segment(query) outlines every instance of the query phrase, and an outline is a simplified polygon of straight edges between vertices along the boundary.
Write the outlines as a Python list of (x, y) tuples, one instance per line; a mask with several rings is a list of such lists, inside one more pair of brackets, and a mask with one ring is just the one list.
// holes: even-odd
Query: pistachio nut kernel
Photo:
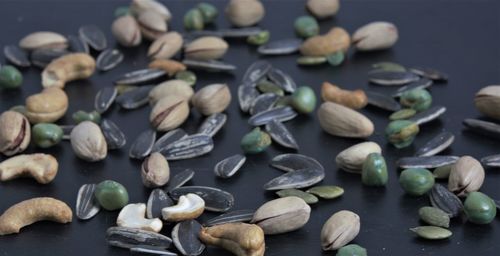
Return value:
[(185, 99), (177, 97), (176, 95), (170, 95), (165, 97), (164, 97), (155, 104), (151, 112), (150, 117), (150, 121), (153, 126), (158, 131), (168, 131), (176, 128), (180, 126), (187, 118), (189, 114), (189, 104)]
[(113, 35), (120, 45), (127, 47), (131, 47), (138, 46), (142, 41), (142, 35), (140, 30), (139, 25), (136, 20), (132, 16), (128, 15), (124, 15), (117, 18), (113, 23), (111, 29)]
[(340, 7), (340, 5), (339, 0), (308, 0), (306, 4), (307, 9), (313, 14), (316, 18), (321, 19), (327, 18), (336, 15)]
[(374, 130), (374, 126), (370, 119), (358, 112), (349, 108), (333, 102), (324, 102), (317, 111), (318, 119), (323, 130), (332, 135), (336, 136), (354, 138), (366, 138), (373, 134)]
[(192, 88), (186, 81), (180, 80), (174, 79), (176, 80), (170, 80), (162, 83), (158, 85), (151, 90), (149, 94), (149, 99), (151, 104), (154, 104), (163, 98), (170, 95), (174, 95), (184, 100), (189, 101), (194, 94), (194, 90)]
[(412, 144), (412, 143), (419, 131), (419, 126), (415, 122), (407, 120), (397, 120), (389, 123), (385, 130), (386, 138), (387, 136), (388, 141), (392, 144), (397, 148), (402, 148), (407, 147)]
[(352, 42), (355, 46), (357, 50), (362, 51), (382, 50), (390, 48), (397, 42), (398, 38), (398, 31), (397, 27), (393, 24), (388, 22), (373, 22), (363, 26), (354, 32), (352, 38)]
[(255, 127), (252, 131), (248, 133), (242, 138), (241, 142), (241, 146), (244, 152), (250, 154), (255, 154), (260, 153), (266, 150), (271, 144), (271, 139), (270, 135), (265, 132), (261, 131), (260, 127)]
[(336, 156), (335, 161), (338, 167), (346, 171), (356, 173), (360, 173), (362, 169), (367, 157), (372, 153), (382, 153), (381, 147), (377, 143), (373, 142), (363, 142), (354, 145), (342, 151)]
[(217, 113), (223, 112), (229, 105), (231, 101), (232, 97), (229, 88), (226, 84), (212, 84), (204, 87), (195, 93), (192, 98), (191, 102), (196, 109), (201, 113), (206, 116)]
[(62, 139), (63, 135), (63, 131), (61, 127), (55, 124), (47, 123), (40, 123), (33, 126), (32, 130), (33, 138), (34, 143), (39, 147), (44, 148), (48, 148), (58, 144)]
[(24, 49), (30, 51), (41, 48), (52, 48), (65, 49), (67, 46), (67, 39), (63, 36), (57, 33), (45, 31), (41, 31), (39, 32), (35, 32), (30, 34), (26, 36), (19, 42), (19, 46)]
[(23, 77), (19, 70), (13, 66), (7, 65), (3, 65), (5, 66), (0, 66), (0, 89), (13, 89), (18, 88), (22, 85), (23, 79)]
[(306, 86), (302, 86), (302, 87), (297, 88), (293, 94), (291, 95), (291, 99), (290, 104), (294, 109), (300, 113), (309, 113), (313, 111), (314, 111), (316, 104), (316, 96), (314, 90), (310, 87)]
[(313, 36), (315, 36), (319, 34), (319, 25), (315, 18), (311, 16), (301, 16), (296, 19), (294, 25), (295, 31), (298, 36), (303, 38), (307, 38)]
[(497, 210), (496, 206), (494, 202), (491, 198), (484, 194), (480, 192), (472, 192), (468, 194), (468, 195), (464, 203), (464, 211), (467, 217), (468, 221), (477, 224), (487, 224), (491, 223), (494, 219), (496, 215)]
[(419, 196), (423, 195), (429, 191), (433, 187), (435, 182), (433, 174), (429, 170), (421, 168), (410, 168), (412, 169), (407, 169), (401, 172), (399, 180), (400, 185), (404, 189), (407, 194), (414, 196)]
[(183, 44), (183, 39), (181, 35), (177, 32), (169, 32), (163, 35), (162, 35), (155, 40), (151, 45), (148, 50), (148, 57), (155, 59), (169, 59), (176, 55), (181, 49)]
[(160, 187), (164, 185), (169, 181), (170, 175), (170, 170), (169, 165), (167, 161), (163, 155), (157, 152), (153, 152), (149, 157), (147, 157), (144, 161), (141, 167), (141, 177), (144, 185), (149, 188)]
[(338, 250), (336, 256), (367, 256), (367, 250), (364, 248), (356, 244), (351, 244), (342, 247)]
[(321, 96), (324, 101), (328, 101), (332, 102), (354, 109), (362, 109), (367, 105), (368, 101), (366, 94), (363, 90), (357, 90), (351, 91), (342, 89), (335, 85), (328, 82), (323, 82), (321, 89)]
[(333, 27), (327, 34), (314, 36), (309, 38), (301, 45), (300, 50), (301, 54), (305, 56), (326, 56), (333, 53), (340, 51), (346, 52), (349, 48), (351, 43), (351, 39), (348, 32), (342, 28), (338, 27)]
[(198, 9), (194, 8), (187, 11), (184, 17), (184, 28), (187, 30), (203, 30), (205, 24), (202, 12)]
[(53, 87), (64, 88), (65, 84), (71, 81), (88, 78), (94, 73), (96, 67), (96, 63), (92, 56), (85, 53), (73, 53), (65, 55), (54, 60), (46, 67), (42, 73), (42, 84), (45, 88), (49, 87)]
[(209, 227), (202, 227), (199, 236), (200, 240), (207, 245), (217, 246), (227, 250), (238, 256), (263, 256), (265, 251), (265, 240), (263, 231), (258, 225), (236, 222), (238, 223), (229, 223), (217, 225)]
[(203, 22), (206, 24), (210, 24), (214, 22), (218, 16), (218, 11), (216, 7), (209, 3), (203, 2), (196, 5), (196, 7), (201, 13), (203, 18)]
[(51, 87), (43, 89), (40, 93), (32, 95), (27, 98), (25, 103), (26, 109), (26, 116), (30, 122), (34, 124), (39, 123), (52, 123), (58, 120), (63, 117), (67, 110), (68, 106), (68, 97), (64, 91), (56, 87)]
[(226, 16), (232, 25), (239, 27), (245, 27), (254, 25), (258, 23), (264, 17), (265, 13), (264, 5), (258, 0), (231, 0), (227, 5), (225, 11)]
[(360, 217), (352, 211), (342, 210), (332, 215), (326, 222), (323, 226), (321, 232), (321, 242), (323, 250), (327, 251), (330, 250), (335, 250), (339, 249), (347, 244), (351, 241), (358, 235), (360, 228)]
[(362, 183), (368, 186), (384, 186), (387, 184), (388, 178), (387, 166), (384, 157), (379, 153), (370, 153), (366, 158), (363, 164), (362, 169), (361, 175), (362, 173)]
[(204, 36), (206, 37), (201, 37), (187, 44), (184, 51), (186, 58), (200, 60), (212, 60), (221, 58), (226, 52), (229, 47), (226, 41), (221, 38), (213, 36)]
[(471, 192), (478, 191), (481, 187), (484, 181), (485, 177), (485, 173), (484, 169), (479, 161), (474, 158), (470, 156), (461, 156), (457, 161), (451, 168), (450, 174), (448, 180), (448, 189), (459, 196), (465, 196)]
[(427, 109), (431, 106), (432, 102), (432, 97), (430, 93), (426, 90), (424, 89), (414, 89), (403, 93), (400, 97), (400, 102), (403, 106), (414, 109), (415, 111), (419, 112), (423, 111)]
[(270, 39), (271, 35), (270, 31), (266, 30), (264, 30), (255, 35), (250, 35), (252, 36), (247, 37), (247, 43), (249, 44), (258, 46), (266, 44)]
[(485, 87), (478, 91), (475, 96), (474, 100), (475, 106), (481, 113), (491, 118), (498, 120), (500, 120), (500, 114), (498, 110), (500, 107), (500, 85), (492, 85)]
[(0, 153), (9, 156), (22, 152), (27, 148), (30, 142), (31, 138), (31, 128), (28, 121), (25, 116), (17, 112), (11, 111), (4, 111), (0, 116)]
[(100, 128), (97, 124), (89, 121), (84, 121), (73, 128), (71, 132), (70, 137), (71, 143), (73, 150), (78, 157), (82, 159), (90, 162), (94, 162), (103, 160), (107, 155), (107, 144), (103, 134)]

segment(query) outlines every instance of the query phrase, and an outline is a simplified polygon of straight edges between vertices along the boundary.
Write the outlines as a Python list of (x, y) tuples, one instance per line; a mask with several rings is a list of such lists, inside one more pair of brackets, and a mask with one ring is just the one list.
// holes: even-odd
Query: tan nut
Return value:
[(0, 217), (0, 235), (6, 235), (20, 232), (20, 229), (36, 222), (46, 220), (61, 223), (68, 223), (72, 221), (72, 211), (67, 204), (57, 199), (46, 197), (40, 197), (23, 201), (12, 206), (3, 213)]
[(231, 92), (226, 84), (213, 84), (204, 87), (194, 94), (192, 98), (192, 103), (195, 108), (201, 113), (206, 116), (217, 113), (223, 112), (229, 105), (231, 101)]
[(154, 232), (160, 232), (163, 226), (163, 222), (159, 218), (149, 219), (145, 218), (146, 212), (146, 205), (143, 203), (138, 203), (136, 204), (129, 204), (122, 208), (117, 218), (117, 226), (121, 227), (134, 228)]
[(22, 177), (30, 177), (35, 179), (38, 183), (45, 184), (50, 183), (54, 179), (57, 174), (58, 170), (58, 164), (57, 160), (52, 156), (47, 154), (37, 153), (39, 154), (20, 155), (10, 158), (0, 163), (0, 181), (6, 181), (11, 180)]
[(138, 24), (142, 34), (144, 38), (151, 40), (155, 40), (166, 33), (168, 29), (167, 24), (161, 15), (154, 11), (146, 11), (141, 13), (140, 13), (137, 19)]
[(30, 34), (26, 36), (19, 42), (19, 46), (26, 50), (33, 50), (41, 48), (54, 48), (63, 49), (67, 48), (67, 39), (63, 36), (57, 33), (44, 31), (39, 32), (35, 32)]
[(168, 131), (176, 128), (180, 126), (186, 120), (189, 115), (189, 111), (190, 111), (188, 102), (184, 99), (180, 97), (173, 95), (168, 96), (164, 97), (156, 103), (151, 112), (150, 117), (150, 121), (153, 126), (158, 131)]
[(205, 205), (205, 201), (199, 196), (193, 193), (190, 193), (179, 197), (179, 199), (176, 205), (163, 208), (162, 211), (162, 216), (164, 220), (174, 222), (178, 222), (186, 220), (195, 219), (201, 215), (204, 211)]
[(366, 138), (373, 134), (374, 130), (374, 126), (370, 119), (356, 111), (336, 103), (330, 102), (324, 102), (318, 110), (318, 119), (321, 127), (328, 133), (335, 136), (354, 138)]
[(162, 83), (156, 86), (150, 91), (149, 96), (149, 100), (151, 104), (154, 104), (163, 98), (167, 96), (175, 96), (181, 99), (185, 99), (188, 103), (194, 93), (194, 91), (190, 85), (186, 81), (182, 80), (174, 79), (175, 80), (170, 80)]
[(130, 7), (130, 8), (131, 13), (137, 16), (141, 13), (147, 11), (153, 11), (158, 13), (164, 20), (169, 21), (172, 17), (171, 13), (167, 7), (160, 2), (155, 0), (132, 0)]
[(226, 41), (218, 37), (210, 36), (205, 36), (207, 37), (202, 37), (195, 40), (186, 45), (184, 52), (185, 52), (186, 58), (192, 59), (203, 60), (209, 60), (218, 59), (222, 57), (226, 52), (229, 46)]
[(483, 88), (476, 93), (474, 101), (476, 108), (483, 114), (491, 118), (495, 119), (500, 120), (500, 85), (492, 85)]
[(177, 32), (171, 32), (164, 34), (157, 38), (151, 45), (148, 50), (148, 57), (155, 59), (169, 59), (175, 55), (181, 50), (183, 43), (183, 39), (181, 35)]
[(226, 16), (231, 23), (232, 24), (238, 27), (245, 27), (254, 25), (261, 21), (265, 14), (265, 9), (262, 3), (258, 0), (231, 0), (226, 7), (225, 12)]
[(367, 156), (372, 153), (382, 153), (381, 147), (377, 143), (373, 142), (363, 142), (352, 146), (344, 150), (337, 155), (335, 160), (337, 165), (337, 167), (349, 172), (357, 173), (361, 173), (361, 170)]
[(466, 196), (468, 193), (478, 191), (481, 187), (484, 181), (485, 177), (485, 172), (480, 162), (470, 156), (464, 156), (460, 157), (456, 163), (452, 165), (448, 181), (448, 189), (459, 196)]
[(340, 5), (339, 0), (308, 0), (306, 4), (307, 9), (318, 19), (322, 19), (334, 16), (338, 12)]
[(210, 227), (203, 227), (199, 234), (199, 237), (202, 242), (208, 245), (217, 246), (227, 250), (238, 256), (263, 256), (265, 251), (265, 243), (264, 232), (259, 226), (245, 223), (228, 223), (226, 224), (217, 225)]
[(121, 45), (125, 47), (129, 47), (138, 46), (142, 41), (142, 37), (141, 32), (139, 26), (137, 22), (133, 17), (129, 15), (125, 15), (118, 18), (114, 21), (111, 28), (112, 32), (115, 38)]
[(68, 106), (68, 97), (64, 91), (56, 87), (50, 87), (46, 88), (40, 93), (29, 96), (26, 100), (26, 116), (30, 122), (34, 124), (43, 122), (48, 123), (52, 123), (58, 120), (63, 117), (67, 110)]
[(42, 73), (42, 84), (45, 88), (50, 87), (55, 87), (64, 88), (65, 84), (68, 82), (80, 79), (84, 79), (90, 77), (94, 73), (96, 65), (95, 61), (90, 55), (83, 53), (75, 53), (71, 54), (68, 54), (54, 60), (46, 67)]
[(321, 96), (324, 101), (328, 101), (340, 104), (353, 109), (360, 109), (364, 108), (367, 104), (368, 100), (366, 95), (363, 90), (353, 90), (355, 91), (344, 90), (335, 85), (328, 82), (323, 82), (321, 90)]
[(321, 231), (321, 241), (323, 250), (336, 250), (342, 247), (347, 244), (351, 241), (358, 235), (360, 228), (360, 219), (358, 215), (353, 212), (345, 210), (342, 210), (332, 215), (327, 221), (324, 225)]
[(94, 123), (90, 121), (84, 121), (79, 124), (72, 129), (70, 136), (71, 143), (74, 153), (80, 158), (87, 161), (92, 162), (103, 160), (107, 155), (107, 145), (103, 134), (99, 126)]
[(393, 24), (388, 22), (372, 22), (356, 30), (352, 37), (352, 42), (355, 46), (357, 50), (361, 51), (365, 51), (380, 50), (387, 49), (391, 47), (397, 42), (398, 38), (398, 31), (397, 27)]
[(22, 152), (28, 147), (31, 137), (31, 128), (29, 123), (25, 116), (17, 112), (13, 111), (4, 111), (0, 116), (0, 153), (9, 156)]
[(169, 180), (170, 174), (170, 170), (168, 162), (162, 154), (157, 152), (153, 152), (149, 157), (147, 157), (144, 161), (141, 167), (141, 176), (143, 184), (147, 187), (151, 188), (156, 187), (160, 187), (166, 184)]
[(308, 39), (301, 45), (300, 50), (301, 54), (307, 56), (325, 56), (334, 53), (338, 51), (347, 51), (351, 43), (350, 35), (347, 31), (342, 28), (338, 27), (333, 27), (327, 34), (323, 35), (313, 36)]
[(173, 76), (178, 72), (186, 70), (187, 68), (183, 63), (173, 60), (162, 59), (158, 59), (151, 62), (148, 67), (152, 69), (157, 69), (164, 70), (169, 76)]

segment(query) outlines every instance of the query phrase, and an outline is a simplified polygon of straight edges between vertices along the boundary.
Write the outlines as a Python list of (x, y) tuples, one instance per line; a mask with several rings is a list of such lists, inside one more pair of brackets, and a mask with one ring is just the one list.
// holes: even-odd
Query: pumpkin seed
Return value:
[(278, 120), (276, 121), (284, 122), (292, 119), (296, 117), (297, 113), (290, 107), (277, 107), (279, 108), (275, 108), (264, 111), (252, 116), (248, 121), (249, 124), (253, 126), (259, 126), (264, 125), (268, 123), (273, 120)]
[(327, 62), (327, 58), (322, 56), (302, 56), (297, 59), (297, 64), (306, 66), (310, 66), (323, 64)]
[(294, 196), (298, 197), (302, 199), (308, 204), (314, 204), (318, 202), (319, 200), (315, 195), (311, 194), (310, 193), (295, 189), (285, 189), (283, 190), (277, 191), (276, 193), (278, 196), (283, 198), (284, 197)]
[(243, 84), (238, 87), (238, 99), (240, 107), (240, 109), (244, 112), (248, 112), (254, 101), (259, 95), (259, 93), (255, 87)]
[(400, 104), (395, 100), (393, 98), (386, 95), (369, 91), (365, 91), (368, 100), (368, 104), (372, 105), (379, 108), (390, 111), (399, 111), (401, 108)]
[(27, 54), (24, 50), (19, 47), (15, 45), (8, 45), (4, 47), (4, 54), (7, 60), (15, 65), (19, 67), (29, 67), (31, 64)]
[(279, 69), (273, 68), (272, 68), (268, 73), (267, 75), (269, 79), (284, 90), (289, 93), (294, 93), (297, 88), (297, 86), (293, 79), (292, 79), (290, 75)]
[(271, 71), (272, 67), (272, 66), (268, 61), (262, 60), (258, 60), (251, 64), (246, 71), (243, 77), (242, 81), (244, 85), (248, 85), (255, 84), (263, 78)]
[(448, 75), (438, 70), (430, 68), (424, 67), (415, 67), (408, 69), (412, 72), (420, 76), (436, 81), (446, 82), (448, 79)]
[(205, 249), (205, 245), (198, 239), (198, 235), (202, 228), (201, 224), (194, 220), (187, 220), (176, 224), (172, 230), (172, 240), (175, 246), (179, 251), (183, 255), (188, 255), (193, 256), (200, 255), (203, 251)]
[(107, 40), (105, 35), (100, 28), (95, 25), (85, 25), (79, 28), (79, 34), (83, 41), (84, 41), (90, 46), (97, 51), (101, 51), (107, 48)]
[(106, 239), (110, 245), (123, 248), (133, 248), (137, 246), (144, 246), (142, 245), (154, 246), (160, 248), (167, 248), (171, 246), (172, 240), (166, 236), (153, 232), (149, 231), (145, 231), (140, 229), (121, 227), (109, 227), (106, 233)]
[(489, 167), (500, 167), (500, 155), (492, 155), (490, 156), (484, 157), (480, 160), (483, 165)]
[(439, 167), (455, 163), (459, 158), (458, 156), (424, 156), (420, 157), (405, 157), (401, 158), (397, 161), (397, 165), (401, 168), (405, 169), (412, 168), (425, 168), (430, 169)]
[(107, 111), (114, 101), (116, 99), (118, 92), (116, 88), (111, 86), (107, 86), (98, 91), (95, 98), (94, 105), (95, 110), (101, 114)]
[(451, 165), (447, 165), (436, 168), (433, 172), (434, 177), (437, 179), (448, 179), (451, 171), (451, 169), (454, 164), (449, 164)]
[(315, 186), (305, 191), (308, 193), (310, 193), (324, 199), (333, 199), (342, 196), (344, 193), (344, 189), (337, 186), (325, 185), (323, 186)]
[(452, 232), (446, 229), (440, 227), (430, 226), (419, 226), (421, 227), (410, 228), (411, 231), (416, 233), (419, 237), (430, 240), (436, 240), (445, 239), (449, 238), (452, 234)]
[(54, 60), (70, 53), (66, 50), (65, 49), (53, 48), (40, 48), (33, 51), (32, 50), (30, 57), (32, 64), (40, 68), (44, 68)]
[(175, 74), (175, 79), (181, 80), (186, 82), (187, 83), (191, 86), (194, 86), (197, 80), (196, 74), (195, 73), (188, 70), (182, 70), (184, 71), (180, 71)]
[(228, 192), (221, 190), (217, 188), (200, 186), (185, 186), (174, 189), (169, 192), (173, 199), (177, 201), (180, 196), (190, 193), (193, 193), (201, 197), (205, 202), (205, 210), (216, 212), (225, 212), (229, 210), (233, 207), (234, 203), (234, 199), (233, 195)]
[(492, 122), (484, 121), (476, 119), (466, 119), (463, 121), (463, 125), (467, 127), (470, 131), (489, 136), (495, 138), (500, 138), (500, 125), (497, 124)]
[(202, 134), (196, 134), (178, 140), (165, 147), (161, 152), (167, 160), (177, 160), (188, 159), (203, 155), (211, 152), (214, 146), (213, 142), (212, 137)]
[(170, 179), (167, 188), (165, 189), (168, 193), (169, 192), (177, 188), (181, 187), (192, 179), (194, 175), (195, 174), (193, 170), (189, 169), (187, 169), (177, 174)]
[(257, 49), (258, 53), (262, 54), (263, 55), (286, 55), (294, 53), (299, 51), (299, 49), (302, 43), (301, 39), (292, 38), (294, 39), (281, 39), (283, 40), (272, 41), (266, 44), (261, 46)]
[(273, 120), (266, 124), (266, 130), (274, 141), (281, 145), (281, 146), (297, 150), (299, 149), (299, 147), (295, 139), (291, 133), (289, 131), (284, 124), (275, 120)]
[(435, 137), (430, 140), (422, 147), (417, 151), (416, 156), (432, 156), (437, 154), (449, 147), (454, 141), (454, 136), (452, 133), (448, 132), (442, 132)]
[(216, 113), (211, 115), (206, 118), (198, 129), (198, 134), (204, 134), (208, 135), (212, 137), (216, 135), (219, 130), (223, 127), (227, 120), (227, 115), (223, 113)]
[(375, 84), (385, 86), (397, 86), (404, 85), (416, 81), (420, 79), (416, 74), (409, 72), (387, 71), (379, 71), (378, 70), (369, 72), (368, 77), (369, 75), (369, 81)]
[(372, 68), (376, 70), (391, 71), (402, 72), (406, 71), (406, 68), (400, 64), (391, 62), (381, 62), (373, 64), (372, 63)]
[(229, 64), (224, 62), (213, 60), (195, 60), (185, 59), (181, 62), (184, 64), (188, 67), (194, 69), (198, 69), (207, 71), (212, 72), (226, 72), (236, 70), (237, 67), (231, 64)]
[(430, 80), (426, 78), (420, 78), (422, 79), (409, 83), (409, 84), (399, 88), (396, 92), (391, 95), (394, 97), (400, 97), (403, 93), (416, 89), (425, 89), (429, 87), (433, 84), (432, 80)]
[(412, 117), (407, 120), (409, 120), (414, 122), (418, 124), (419, 125), (427, 123), (433, 121), (446, 112), (446, 107), (442, 106), (433, 106), (426, 110), (418, 113)]
[(174, 204), (173, 200), (161, 189), (154, 189), (150, 194), (149, 199), (148, 197), (146, 212), (146, 217), (149, 219), (157, 218), (161, 218), (162, 214), (161, 215), (161, 210), (166, 207), (173, 206)]
[(433, 226), (448, 228), (449, 226), (450, 219), (449, 214), (438, 208), (434, 207), (423, 207), (419, 209), (419, 215), (420, 217), (424, 222)]
[(461, 200), (454, 194), (447, 189), (447, 188), (440, 184), (435, 184), (431, 190), (429, 196), (431, 205), (440, 209), (449, 214), (451, 218), (459, 216), (463, 209), (463, 205)]
[(207, 227), (217, 225), (239, 222), (247, 222), (251, 221), (255, 212), (254, 210), (236, 210), (234, 211), (228, 212), (220, 215), (209, 220), (204, 223), (203, 225)]
[(129, 157), (135, 159), (143, 159), (149, 155), (150, 154), (154, 144), (156, 140), (156, 131), (152, 130), (153, 129), (148, 129), (140, 134), (132, 144), (129, 151)]
[(288, 172), (280, 176), (273, 179), (265, 184), (263, 188), (266, 190), (279, 190), (291, 188), (302, 188), (311, 186), (323, 180), (325, 174), (323, 170), (317, 169), (307, 168), (309, 169), (305, 169), (297, 170), (292, 172)]
[(279, 96), (273, 93), (265, 93), (256, 97), (253, 101), (249, 110), (250, 115), (255, 115), (257, 114), (265, 111), (271, 109), (279, 98)]
[(100, 127), (105, 138), (107, 145), (108, 149), (119, 149), (123, 147), (126, 143), (126, 138), (124, 134), (116, 124), (110, 120), (106, 119), (103, 119), (100, 124)]
[(152, 152), (162, 152), (162, 150), (172, 143), (188, 136), (186, 132), (182, 129), (181, 128), (177, 128), (166, 133), (161, 137), (157, 140), (153, 146)]
[(177, 254), (164, 249), (153, 246), (148, 246), (143, 245), (139, 246), (130, 248), (130, 252), (133, 254), (148, 255), (153, 255), (172, 256), (177, 256)]
[(96, 200), (94, 194), (96, 188), (96, 184), (84, 184), (79, 188), (76, 204), (76, 215), (79, 219), (83, 220), (87, 220), (95, 216), (100, 210), (100, 205)]
[(283, 154), (274, 157), (271, 161), (270, 165), (273, 167), (283, 171), (290, 172), (303, 169), (313, 169), (324, 170), (324, 168), (318, 161), (313, 158), (304, 155), (298, 154)]
[(149, 95), (150, 91), (155, 87), (152, 85), (148, 86), (143, 86), (135, 88), (123, 93), (120, 95), (116, 97), (116, 101), (122, 108), (127, 109), (136, 109), (143, 106), (147, 104), (149, 100)]
[(222, 178), (229, 178), (231, 177), (242, 167), (246, 160), (246, 157), (242, 155), (238, 154), (233, 156), (232, 156), (225, 159), (217, 163), (214, 168), (215, 175)]
[(96, 68), (100, 70), (101, 71), (106, 71), (110, 70), (114, 68), (123, 61), (124, 57), (124, 56), (119, 50), (115, 49), (108, 49), (100, 53), (96, 61)]
[(68, 50), (75, 53), (85, 53), (89, 54), (89, 47), (87, 43), (79, 36), (72, 35), (68, 35), (67, 37), (68, 43)]
[(132, 85), (141, 84), (154, 81), (155, 80), (166, 75), (166, 71), (157, 69), (141, 69), (124, 74), (114, 81), (115, 84), (126, 85)]
[(407, 119), (415, 115), (416, 113), (417, 112), (413, 109), (402, 109), (396, 112), (395, 112), (389, 116), (389, 119), (393, 121), (396, 120), (402, 120)]

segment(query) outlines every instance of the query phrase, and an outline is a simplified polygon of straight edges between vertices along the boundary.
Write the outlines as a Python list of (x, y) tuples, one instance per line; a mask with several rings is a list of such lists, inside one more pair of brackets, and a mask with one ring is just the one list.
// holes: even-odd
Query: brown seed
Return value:
[(187, 118), (189, 114), (189, 106), (187, 101), (174, 95), (169, 96), (165, 97), (158, 101), (153, 108), (150, 115), (150, 120), (153, 126), (158, 131), (168, 131), (176, 128), (180, 126)]
[(365, 138), (373, 134), (374, 130), (374, 125), (366, 116), (354, 110), (336, 103), (330, 102), (324, 102), (318, 110), (318, 117), (321, 127), (328, 133), (335, 136), (354, 138)]
[(126, 47), (130, 47), (137, 46), (141, 43), (142, 39), (141, 31), (137, 22), (133, 17), (129, 15), (125, 15), (118, 18), (114, 21), (111, 28), (112, 32), (115, 38), (122, 46)]
[(355, 91), (344, 90), (328, 82), (324, 82), (321, 89), (321, 95), (323, 100), (332, 102), (340, 104), (353, 109), (359, 109), (364, 108), (367, 104), (367, 97), (363, 90), (353, 90)]
[(151, 62), (148, 67), (152, 69), (157, 69), (164, 70), (168, 75), (172, 77), (173, 76), (177, 73), (181, 71), (183, 71), (187, 69), (185, 65), (183, 63), (173, 60), (162, 59), (158, 59)]
[(195, 108), (201, 113), (206, 116), (217, 113), (223, 112), (229, 105), (231, 101), (231, 94), (229, 89), (226, 84), (212, 84), (205, 87), (196, 92), (192, 99), (192, 103)]
[(148, 57), (155, 59), (169, 59), (175, 55), (181, 50), (183, 43), (183, 39), (181, 35), (177, 32), (169, 32), (157, 38), (151, 45), (148, 50)]
[(304, 42), (300, 48), (301, 54), (307, 56), (326, 56), (330, 54), (334, 53), (338, 51), (347, 51), (351, 43), (350, 35), (347, 31), (342, 28), (338, 27), (333, 27), (327, 34), (311, 37)]

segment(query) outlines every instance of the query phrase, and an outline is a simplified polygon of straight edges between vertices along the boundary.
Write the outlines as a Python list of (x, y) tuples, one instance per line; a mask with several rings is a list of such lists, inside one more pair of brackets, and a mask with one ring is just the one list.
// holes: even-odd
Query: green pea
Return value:
[(415, 122), (407, 120), (396, 120), (389, 123), (385, 130), (386, 137), (390, 143), (391, 143), (397, 148), (403, 148), (411, 145), (419, 131), (419, 126)]
[(72, 117), (76, 124), (80, 123), (84, 121), (91, 121), (97, 124), (99, 124), (101, 121), (101, 117), (100, 113), (96, 111), (89, 112), (81, 111), (82, 110), (75, 112), (72, 116)]
[(476, 224), (488, 224), (493, 221), (496, 215), (497, 209), (494, 201), (489, 197), (483, 193), (479, 192), (472, 192), (468, 194), (468, 195), (464, 203), (464, 211), (469, 221)]
[(388, 175), (386, 162), (383, 156), (379, 153), (370, 153), (366, 158), (363, 164), (362, 169), (362, 183), (368, 186), (386, 186), (388, 179)]
[(187, 82), (190, 86), (194, 86), (197, 80), (196, 74), (191, 71), (187, 70), (183, 70), (185, 71), (180, 71), (175, 74), (175, 79), (183, 80), (183, 81)]
[(203, 22), (206, 24), (208, 24), (213, 23), (216, 19), (218, 15), (218, 11), (216, 7), (214, 5), (207, 3), (199, 3), (196, 7), (201, 13), (203, 18)]
[(199, 9), (191, 9), (185, 14), (184, 19), (184, 26), (186, 30), (203, 30), (204, 26), (204, 21), (202, 13)]
[(34, 142), (38, 147), (44, 148), (48, 148), (53, 146), (57, 144), (61, 141), (63, 136), (63, 132), (62, 128), (55, 124), (47, 123), (39, 123), (34, 125), (32, 129), (32, 134)]
[(295, 31), (298, 36), (304, 38), (306, 38), (318, 35), (320, 30), (319, 25), (315, 18), (311, 16), (305, 15), (307, 16), (301, 16), (296, 19), (294, 25)]
[(18, 88), (22, 85), (23, 79), (22, 75), (18, 69), (14, 67), (9, 65), (5, 65), (5, 66), (0, 67), (0, 88), (9, 89), (13, 89)]
[(97, 200), (101, 206), (105, 209), (110, 211), (120, 209), (124, 207), (124, 206), (128, 204), (129, 198), (128, 193), (125, 187), (119, 183), (111, 180), (105, 180), (97, 185), (94, 194)]
[(400, 102), (403, 106), (411, 108), (419, 112), (427, 109), (431, 106), (432, 102), (432, 97), (430, 93), (426, 90), (424, 89), (414, 89), (403, 93), (400, 98)]
[(402, 109), (396, 112), (395, 112), (389, 116), (389, 119), (393, 121), (396, 120), (400, 120), (407, 119), (415, 115), (416, 114), (416, 110), (409, 108), (407, 109)]
[(326, 56), (328, 63), (332, 66), (339, 66), (344, 61), (345, 57), (344, 52), (342, 51), (337, 51), (337, 52), (330, 54)]
[(249, 36), (247, 39), (247, 43), (251, 44), (252, 45), (262, 45), (268, 42), (271, 36), (270, 32), (267, 30), (265, 30), (255, 35)]
[(265, 93), (273, 93), (279, 96), (284, 96), (284, 92), (282, 88), (277, 85), (266, 79), (262, 80), (263, 81), (258, 82), (257, 87), (260, 92)]
[(114, 16), (117, 18), (122, 16), (129, 15), (130, 13), (130, 8), (127, 6), (121, 6), (117, 8), (116, 8), (114, 12)]
[(262, 130), (258, 127), (256, 128), (255, 128), (249, 133), (244, 136), (241, 141), (241, 146), (244, 152), (247, 153), (252, 154), (256, 154), (265, 151), (271, 144), (271, 139), (270, 135), (265, 132), (261, 131)]
[(402, 172), (399, 179), (399, 182), (402, 188), (409, 194), (415, 196), (420, 196), (428, 192), (433, 186), (435, 182), (433, 174), (429, 170), (421, 168), (410, 168), (412, 169), (407, 169)]
[(290, 103), (295, 110), (301, 113), (309, 113), (313, 111), (314, 111), (316, 104), (316, 97), (315, 93), (312, 88), (311, 88), (307, 86), (303, 86), (296, 89), (296, 91), (292, 94)]
[(336, 256), (367, 256), (367, 250), (364, 248), (356, 244), (351, 244), (342, 247), (337, 251)]

